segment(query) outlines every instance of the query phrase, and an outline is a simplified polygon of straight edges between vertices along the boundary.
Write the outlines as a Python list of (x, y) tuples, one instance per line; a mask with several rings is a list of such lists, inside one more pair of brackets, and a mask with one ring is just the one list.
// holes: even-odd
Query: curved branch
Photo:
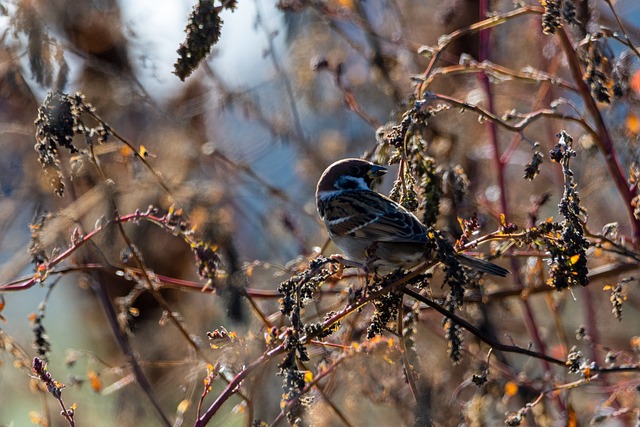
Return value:
[(488, 110), (475, 104), (471, 104), (449, 96), (430, 92), (425, 92), (424, 97), (425, 100), (441, 100), (465, 110), (470, 110), (478, 114), (482, 118), (490, 121), (512, 132), (520, 132), (537, 120), (543, 118), (549, 118), (559, 120), (564, 120), (576, 123), (582, 127), (586, 131), (593, 136), (597, 138), (598, 136), (597, 132), (586, 123), (583, 118), (561, 113), (551, 109), (544, 109), (533, 111), (523, 116), (521, 120), (513, 125), (509, 123)]
[(493, 348), (500, 351), (521, 354), (543, 360), (561, 366), (565, 366), (565, 362), (542, 353), (511, 345), (507, 345), (500, 343), (484, 334), (477, 328), (465, 320), (454, 314), (435, 302), (408, 288), (403, 288), (402, 292), (411, 297), (429, 306), (471, 333), (479, 339), (489, 345)]

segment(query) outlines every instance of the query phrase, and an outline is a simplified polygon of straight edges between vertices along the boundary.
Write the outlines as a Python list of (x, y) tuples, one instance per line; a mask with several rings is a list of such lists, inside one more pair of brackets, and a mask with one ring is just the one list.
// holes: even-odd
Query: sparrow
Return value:
[[(316, 189), (316, 204), (317, 210), (327, 229), (330, 237), (346, 258), (368, 269), (372, 267), (377, 271), (394, 271), (398, 269), (408, 269), (433, 258), (433, 246), (428, 228), (412, 213), (394, 201), (372, 189), (373, 182), (387, 172), (386, 168), (361, 159), (349, 158), (335, 162), (324, 171), (319, 180)], [(473, 269), (494, 275), (504, 277), (508, 274), (508, 270), (487, 261), (462, 254), (456, 254), (460, 263)]]

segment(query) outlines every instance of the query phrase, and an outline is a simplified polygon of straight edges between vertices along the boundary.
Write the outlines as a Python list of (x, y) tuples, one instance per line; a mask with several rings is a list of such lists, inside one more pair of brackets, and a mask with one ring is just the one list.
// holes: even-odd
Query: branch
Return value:
[(489, 345), (493, 348), (500, 351), (521, 354), (543, 360), (561, 366), (565, 366), (565, 361), (557, 359), (548, 355), (523, 348), (516, 346), (502, 344), (486, 336), (477, 328), (435, 302), (414, 291), (409, 288), (403, 288), (402, 292), (423, 303), (434, 309), (457, 324), (471, 333), (482, 341)]

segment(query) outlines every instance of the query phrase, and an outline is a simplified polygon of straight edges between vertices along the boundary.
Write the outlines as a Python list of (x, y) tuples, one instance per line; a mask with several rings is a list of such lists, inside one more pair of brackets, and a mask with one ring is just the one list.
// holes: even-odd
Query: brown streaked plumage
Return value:
[[(316, 189), (316, 201), (318, 213), (323, 220), (332, 240), (347, 258), (362, 265), (387, 270), (413, 267), (425, 260), (433, 258), (427, 227), (422, 224), (416, 216), (392, 200), (372, 190), (371, 186), (374, 180), (386, 173), (386, 168), (361, 159), (344, 159), (329, 166), (321, 176)], [(460, 254), (459, 261), (466, 266), (488, 273), (505, 277), (508, 271), (490, 262)]]

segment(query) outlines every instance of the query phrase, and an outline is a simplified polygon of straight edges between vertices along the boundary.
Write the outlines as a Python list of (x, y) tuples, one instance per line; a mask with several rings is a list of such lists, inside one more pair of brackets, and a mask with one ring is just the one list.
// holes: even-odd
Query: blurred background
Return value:
[[(114, 213), (112, 197), (122, 215), (153, 205), (164, 211), (180, 206), (203, 239), (217, 246), (227, 274), (244, 273), (241, 278), (226, 281), (216, 294), (167, 290), (162, 293), (193, 341), (204, 346), (206, 357), (195, 352), (151, 295), (141, 292), (130, 306), (121, 299), (131, 295), (132, 282), (108, 269), (85, 269), (90, 262), (121, 269), (125, 242), (114, 226), (96, 237), (62, 264), (80, 270), (18, 292), (2, 293), (0, 357), (0, 426), (66, 425), (52, 396), (35, 394), (29, 375), (34, 339), (46, 334), (50, 374), (68, 386), (62, 392), (66, 404), (77, 403), (77, 425), (162, 425), (161, 418), (133, 378), (128, 359), (115, 337), (99, 287), (126, 322), (125, 335), (147, 376), (159, 404), (173, 425), (192, 424), (208, 362), (221, 361), (228, 379), (263, 352), (265, 330), (255, 310), (239, 296), (241, 287), (267, 291), (257, 306), (279, 326), (276, 286), (291, 274), (288, 263), (315, 255), (328, 239), (315, 211), (314, 186), (325, 167), (340, 158), (379, 154), (381, 129), (400, 120), (430, 59), (420, 47), (437, 45), (442, 36), (486, 18), (482, 11), (506, 13), (514, 9), (514, 1), (309, 0), (239, 1), (236, 10), (222, 10), (221, 38), (205, 61), (183, 82), (172, 72), (194, 1), (21, 0), (0, 2), (0, 228), (0, 284), (34, 274), (29, 251), (33, 223), (46, 216), (39, 238), (48, 253), (69, 247), (75, 229), (85, 234)], [(498, 229), (502, 189), (509, 208), (509, 221), (525, 227), (535, 197), (549, 196), (537, 218), (559, 217), (557, 205), (562, 195), (562, 169), (547, 158), (563, 128), (576, 139), (575, 177), (592, 233), (617, 221), (621, 237), (632, 233), (625, 205), (609, 175), (601, 153), (584, 129), (571, 122), (542, 118), (522, 132), (499, 131), (495, 139), (505, 159), (505, 188), (497, 180), (489, 127), (475, 113), (454, 108), (428, 119), (428, 152), (444, 171), (464, 170), (469, 190), (463, 200), (445, 197), (440, 206), (440, 227), (455, 229), (458, 219), (477, 213), (484, 233)], [(545, 375), (538, 361), (515, 356), (489, 389), (481, 393), (465, 382), (481, 363), (479, 344), (470, 339), (470, 354), (455, 368), (447, 358), (439, 316), (431, 313), (423, 321), (415, 342), (432, 381), (439, 425), (501, 425), (505, 415), (535, 398)], [(105, 178), (84, 153), (59, 152), (66, 186), (62, 198), (55, 195), (33, 149), (37, 110), (51, 90), (83, 94), (101, 119), (134, 147), (148, 150), (147, 162), (159, 173), (170, 192), (114, 137), (94, 149)], [(529, 298), (548, 352), (562, 359), (577, 327), (589, 322), (596, 345), (586, 345), (585, 353), (603, 359), (602, 347), (630, 351), (630, 338), (637, 334), (638, 298), (629, 294), (622, 322), (614, 319), (605, 285), (621, 278), (614, 275), (570, 293), (545, 293)], [(328, 390), (356, 425), (414, 424), (412, 402), (399, 362), (361, 356), (345, 364)], [(531, 67), (573, 84), (557, 37), (543, 34), (539, 12), (512, 19), (488, 32), (488, 51), (476, 31), (455, 39), (442, 56), (439, 66), (456, 65), (464, 53), (517, 71)], [(640, 59), (614, 40), (603, 48), (611, 63), (627, 72), (625, 93), (600, 106), (626, 172), (638, 156), (639, 84), (632, 84)], [(566, 87), (490, 74), (492, 108), (498, 117), (513, 109), (524, 113), (548, 107), (560, 97), (566, 114), (586, 112), (577, 94)], [(182, 239), (147, 223), (123, 225), (151, 271), (159, 275), (199, 282), (192, 252)], [(276, 361), (242, 385), (254, 404), (249, 410), (238, 395), (229, 400), (210, 425), (244, 425), (258, 418), (270, 423), (280, 413), (281, 384)], [(502, 335), (526, 348), (530, 341), (519, 296), (492, 303), (484, 314)], [(489, 98), (476, 71), (437, 75), (428, 90), (486, 107)], [(586, 423), (601, 409), (613, 386), (602, 384), (574, 392), (565, 403), (580, 410)], [(620, 28), (606, 1), (581, 2), (587, 29)], [(634, 44), (639, 43), (640, 3), (628, 0), (613, 4)], [(206, 333), (222, 326), (242, 337), (240, 344), (209, 350)], [(539, 143), (546, 160), (534, 181), (521, 179), (531, 158), (533, 141)], [(308, 416), (317, 425), (344, 425), (320, 399)], [(530, 425), (552, 425), (564, 408), (551, 405), (529, 421)], [(527, 378), (518, 395), (503, 388), (519, 374)], [(394, 179), (388, 178), (378, 189), (388, 193)], [(510, 278), (489, 285), (511, 289)], [(637, 377), (611, 380), (638, 386)], [(76, 136), (75, 146), (87, 151), (87, 142)], [(608, 425), (630, 425), (625, 419), (613, 418)], [(613, 261), (605, 257), (594, 261), (592, 268)], [(223, 389), (220, 380), (205, 403)], [(571, 39), (576, 46), (584, 35), (574, 32)], [(477, 320), (480, 307), (465, 313)], [(350, 325), (367, 324), (365, 315)], [(539, 2), (521, 2), (540, 9)]]

